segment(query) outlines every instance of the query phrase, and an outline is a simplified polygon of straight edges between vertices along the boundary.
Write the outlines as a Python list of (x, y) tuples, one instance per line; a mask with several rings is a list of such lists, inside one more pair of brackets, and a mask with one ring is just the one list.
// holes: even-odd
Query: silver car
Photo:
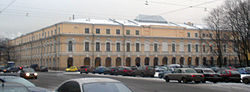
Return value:
[(169, 80), (177, 80), (180, 84), (183, 80), (183, 83), (185, 83), (193, 81), (196, 83), (200, 83), (200, 82), (204, 81), (204, 75), (202, 74), (197, 73), (194, 69), (190, 68), (177, 68), (172, 72), (174, 73), (171, 73), (165, 74), (163, 78), (164, 78), (166, 82), (169, 82)]
[(105, 78), (81, 78), (77, 79), (71, 79), (64, 82), (57, 88), (55, 92), (132, 92), (129, 88), (119, 81), (113, 79)]

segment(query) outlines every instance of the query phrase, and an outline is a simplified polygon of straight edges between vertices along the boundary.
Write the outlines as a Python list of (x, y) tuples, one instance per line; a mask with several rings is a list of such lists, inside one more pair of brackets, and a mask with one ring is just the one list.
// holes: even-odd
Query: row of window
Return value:
[[(72, 41), (69, 41), (68, 46), (68, 51), (72, 52), (73, 50), (73, 45)], [(90, 44), (89, 42), (85, 42), (85, 51), (90, 51), (90, 47), (89, 49)], [(108, 42), (106, 44), (106, 51), (111, 51), (111, 44), (112, 43)], [(121, 43), (116, 43), (116, 51), (119, 52), (121, 51)], [(126, 51), (129, 52), (131, 51), (131, 45), (130, 43), (126, 43)], [(100, 42), (96, 42), (95, 51), (100, 51)], [(140, 52), (140, 43), (136, 43), (135, 46), (136, 47), (135, 50), (136, 52)], [(154, 52), (158, 52), (158, 47), (160, 46), (156, 43), (153, 44)], [(176, 44), (174, 43), (172, 43), (172, 52), (176, 52)], [(188, 52), (192, 52), (192, 45), (190, 44), (188, 44), (187, 47)], [(199, 52), (199, 45), (197, 44), (195, 44), (195, 52)], [(145, 44), (145, 51), (149, 51), (149, 44)], [(204, 45), (202, 45), (202, 51), (205, 52), (206, 52), (206, 46)], [(163, 49), (168, 49), (167, 44), (164, 44), (162, 45)], [(213, 46), (209, 46), (210, 52), (213, 52), (214, 48), (213, 50)], [(226, 52), (227, 47), (228, 46), (224, 45), (224, 52)], [(184, 45), (180, 45), (180, 49), (185, 47), (184, 46)], [(185, 49), (181, 50), (179, 51), (185, 51), (183, 50)]]
[[(90, 29), (89, 28), (85, 28), (85, 34), (89, 34), (90, 33)], [(119, 35), (121, 34), (120, 29), (116, 29), (116, 34)], [(106, 34), (111, 34), (111, 30), (110, 29), (106, 29)], [(96, 28), (96, 34), (100, 34), (100, 28)], [(138, 30), (136, 30), (135, 33), (136, 35), (140, 35), (140, 31)], [(130, 30), (126, 30), (126, 35), (130, 35)]]

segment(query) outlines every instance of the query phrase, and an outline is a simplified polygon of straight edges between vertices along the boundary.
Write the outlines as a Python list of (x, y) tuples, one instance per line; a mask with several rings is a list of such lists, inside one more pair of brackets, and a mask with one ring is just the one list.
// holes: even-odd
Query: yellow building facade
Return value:
[[(132, 20), (121, 20), (109, 19), (105, 20), (89, 19), (79, 19), (77, 20), (67, 21), (58, 23), (41, 29), (16, 38), (10, 41), (10, 43), (13, 47), (11, 53), (12, 60), (16, 62), (17, 65), (23, 65), (38, 64), (42, 66), (47, 66), (52, 69), (64, 69), (70, 66), (78, 66), (88, 65), (96, 67), (99, 66), (138, 66), (151, 65), (149, 66), (175, 64), (199, 66), (200, 65), (217, 65), (216, 61), (217, 57), (211, 52), (215, 47), (209, 38), (209, 31), (201, 28), (186, 24), (175, 24), (164, 21)], [(237, 59), (234, 51), (228, 46), (225, 52), (224, 56), (226, 59), (225, 64), (235, 64)]]

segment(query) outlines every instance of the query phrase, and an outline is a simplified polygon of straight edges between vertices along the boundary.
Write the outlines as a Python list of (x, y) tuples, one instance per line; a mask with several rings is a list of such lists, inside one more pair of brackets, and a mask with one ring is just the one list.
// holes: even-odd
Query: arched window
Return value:
[(73, 51), (73, 45), (72, 41), (69, 41), (68, 44), (68, 51), (71, 52)]

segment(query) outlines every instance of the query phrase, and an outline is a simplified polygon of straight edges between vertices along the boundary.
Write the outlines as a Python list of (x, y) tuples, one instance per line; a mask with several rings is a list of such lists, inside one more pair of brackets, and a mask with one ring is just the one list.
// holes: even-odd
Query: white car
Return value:
[(54, 91), (56, 92), (132, 92), (129, 88), (119, 81), (117, 80), (106, 78), (80, 78), (76, 79), (71, 79), (64, 82)]

